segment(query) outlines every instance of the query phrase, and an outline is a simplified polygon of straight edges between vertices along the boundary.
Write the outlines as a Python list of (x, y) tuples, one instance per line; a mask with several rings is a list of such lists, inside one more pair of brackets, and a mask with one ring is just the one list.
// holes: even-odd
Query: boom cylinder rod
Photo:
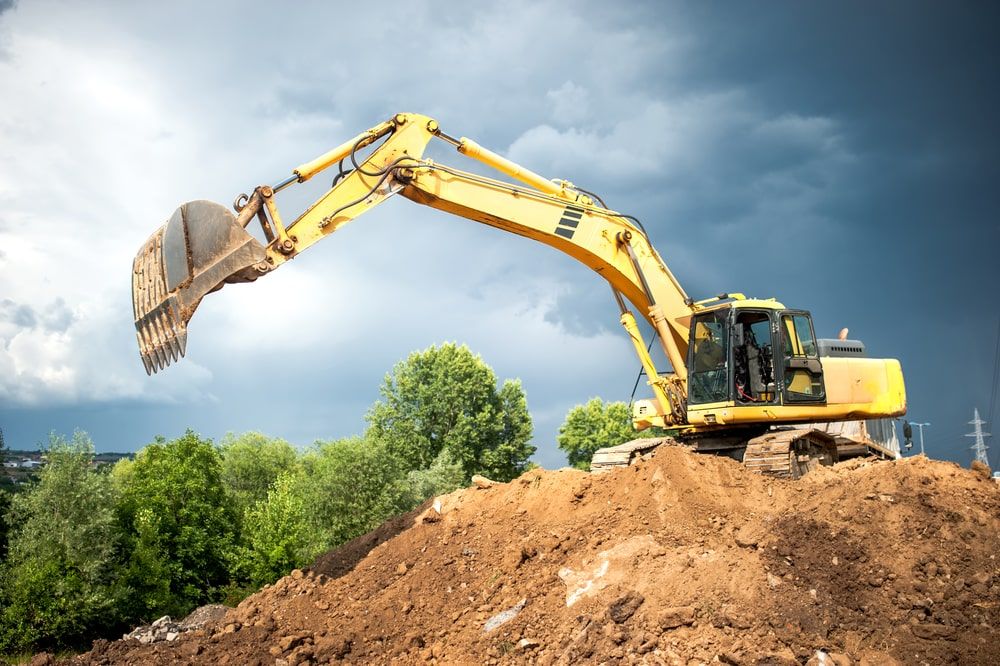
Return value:
[(565, 190), (561, 186), (483, 147), (474, 141), (463, 136), (459, 141), (458, 150), (461, 153), (479, 161), (511, 177), (527, 184), (543, 192), (556, 196), (563, 196)]
[(675, 345), (670, 343), (674, 340), (662, 309), (656, 302), (634, 249), (630, 243), (631, 233), (626, 231), (619, 233), (618, 240), (625, 248), (632, 264), (639, 278), (647, 299), (650, 304), (649, 311), (650, 317), (661, 341), (661, 345), (670, 362), (675, 374), (682, 380), (687, 380), (687, 370), (684, 361)]
[(276, 193), (281, 191), (292, 184), (298, 182), (299, 176), (295, 174), (278, 183), (272, 187), (273, 191)]
[(637, 355), (649, 380), (648, 382), (660, 407), (660, 413), (667, 418), (673, 413), (671, 402), (659, 382), (660, 378), (653, 362), (647, 350), (645, 341), (642, 337), (635, 318), (633, 314), (627, 310), (622, 313), (620, 320), (634, 346)]
[(314, 159), (297, 167), (294, 171), (298, 182), (303, 182), (337, 162), (351, 154), (353, 150), (367, 146), (379, 138), (386, 135), (395, 128), (395, 124), (391, 119), (360, 134)]

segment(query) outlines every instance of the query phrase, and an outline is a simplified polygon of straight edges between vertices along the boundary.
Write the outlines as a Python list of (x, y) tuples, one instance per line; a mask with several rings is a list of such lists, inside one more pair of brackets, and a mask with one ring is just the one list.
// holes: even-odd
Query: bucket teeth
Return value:
[(147, 374), (153, 374), (184, 356), (187, 336), (185, 323), (179, 316), (176, 299), (165, 291), (163, 257), (163, 230), (159, 229), (147, 242), (136, 257), (133, 268), (133, 302), (137, 335), (141, 359)]
[(169, 324), (171, 318), (162, 314), (150, 316), (140, 323), (141, 327), (137, 336), (140, 348), (140, 354), (147, 374), (152, 374), (185, 356), (187, 334), (184, 325)]
[(148, 374), (152, 374), (185, 356), (187, 336), (186, 325), (175, 316), (172, 300), (168, 298), (160, 307), (140, 318), (136, 323), (138, 343), (143, 364)]

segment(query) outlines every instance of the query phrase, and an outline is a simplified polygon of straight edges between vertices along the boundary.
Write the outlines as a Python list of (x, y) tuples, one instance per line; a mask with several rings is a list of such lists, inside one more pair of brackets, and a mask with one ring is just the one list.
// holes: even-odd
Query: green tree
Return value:
[(223, 482), (235, 502), (237, 511), (240, 515), (260, 502), (267, 499), (269, 490), (279, 476), (292, 470), (296, 463), (296, 451), (287, 441), (277, 438), (270, 438), (258, 432), (250, 432), (237, 436), (227, 433), (220, 445), (222, 460), (221, 474)]
[(168, 442), (161, 438), (140, 451), (133, 462), (119, 463), (112, 475), (120, 489), (119, 519), (128, 542), (126, 567), (122, 581), (126, 603), (123, 611), (132, 619), (148, 619), (161, 614), (182, 615), (212, 597), (214, 590), (228, 583), (228, 566), (236, 536), (236, 516), (221, 480), (221, 457), (212, 443), (189, 430), (182, 437)]
[(7, 554), (8, 533), (9, 527), (7, 515), (10, 508), (10, 495), (0, 487), (0, 566), (6, 558)]
[(54, 434), (50, 436), (46, 465), (41, 469), (37, 485), (13, 498), (12, 514), (14, 527), (10, 535), (8, 560), (0, 575), (0, 652), (82, 644), (98, 627), (105, 627), (115, 620), (114, 586), (117, 573), (114, 561), (114, 550), (118, 541), (114, 512), (115, 494), (109, 478), (92, 470), (94, 447), (87, 434), (77, 431), (70, 441)]
[(328, 442), (318, 442), (302, 459), (303, 471), (301, 493), (308, 510), (307, 520), (310, 532), (316, 540), (316, 552), (346, 542), (373, 529), (390, 517), (412, 508), (411, 499), (406, 482), (406, 467), (380, 442), (355, 437)]
[(577, 405), (568, 412), (565, 420), (559, 430), (557, 440), (559, 448), (566, 452), (570, 466), (589, 471), (591, 457), (597, 449), (618, 445), (639, 437), (652, 436), (652, 432), (637, 433), (633, 427), (628, 407), (624, 402), (610, 402), (606, 403), (599, 398), (593, 398), (583, 405)]
[(375, 403), (366, 416), (370, 426), (368, 436), (381, 442), (411, 470), (427, 469), (445, 449), (452, 461), (461, 466), (466, 481), (476, 472), (500, 480), (510, 480), (522, 472), (535, 448), (529, 444), (533, 428), (525, 396), (518, 380), (506, 380), (498, 391), (496, 374), (479, 356), (472, 353), (467, 346), (447, 343), (411, 355), (386, 376), (381, 389), (382, 400)]
[(461, 466), (452, 460), (447, 450), (443, 450), (434, 461), (429, 468), (410, 471), (407, 475), (406, 484), (410, 497), (408, 504), (414, 506), (427, 498), (451, 492), (466, 485), (465, 473)]
[(247, 579), (256, 586), (272, 583), (293, 569), (305, 565), (317, 555), (322, 547), (308, 521), (309, 516), (303, 496), (301, 479), (286, 471), (278, 476), (265, 498), (248, 509), (244, 517), (243, 526), (244, 547), (242, 548), (241, 565)]

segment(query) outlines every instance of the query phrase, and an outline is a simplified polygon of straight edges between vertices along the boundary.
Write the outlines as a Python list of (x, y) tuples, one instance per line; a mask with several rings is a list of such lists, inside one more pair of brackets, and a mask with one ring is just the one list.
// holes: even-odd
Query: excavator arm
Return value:
[[(354, 219), (394, 195), (544, 243), (584, 263), (608, 281), (621, 310), (621, 318), (645, 370), (665, 425), (685, 423), (688, 328), (695, 308), (635, 220), (605, 207), (599, 199), (565, 181), (550, 181), (465, 138), (455, 139), (441, 131), (436, 121), (425, 116), (401, 113), (295, 169), (292, 175), (274, 186), (262, 186), (235, 201), (236, 216), (220, 205), (200, 200), (184, 204), (144, 245), (136, 257), (133, 273), (133, 300), (140, 355), (149, 374), (184, 356), (188, 323), (203, 296), (229, 283), (252, 281), (272, 271)], [(282, 190), (336, 166), (338, 171), (331, 188), (292, 222), (284, 224), (275, 196)], [(445, 140), (466, 155), (523, 184), (514, 184), (469, 173), (422, 158), (431, 139)], [(625, 299), (631, 302), (657, 333), (674, 373), (658, 374)], [(259, 242), (244, 229), (254, 221), (260, 223), (266, 244)], [(363, 160), (357, 152), (378, 143)]]

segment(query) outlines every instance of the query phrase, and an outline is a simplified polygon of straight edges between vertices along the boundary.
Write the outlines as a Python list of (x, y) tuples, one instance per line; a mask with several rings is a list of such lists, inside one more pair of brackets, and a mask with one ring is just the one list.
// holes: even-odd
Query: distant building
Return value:
[(23, 468), (34, 469), (43, 466), (44, 463), (42, 461), (34, 460), (25, 460), (19, 465)]

